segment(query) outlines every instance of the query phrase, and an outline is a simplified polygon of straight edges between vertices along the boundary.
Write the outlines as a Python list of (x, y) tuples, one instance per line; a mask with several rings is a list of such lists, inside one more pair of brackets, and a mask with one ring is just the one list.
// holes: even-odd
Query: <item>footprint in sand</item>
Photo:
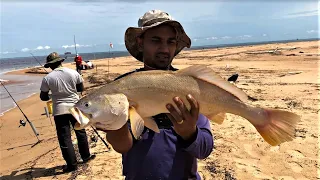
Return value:
[(305, 157), (301, 151), (297, 150), (288, 150), (286, 151), (292, 158), (296, 159), (305, 158)]
[(246, 151), (250, 156), (258, 158), (259, 156), (259, 154), (255, 152), (254, 151), (251, 144), (244, 144), (245, 153)]
[(296, 179), (290, 176), (281, 176), (276, 180), (294, 180)]
[(299, 173), (301, 172), (303, 168), (299, 163), (295, 162), (289, 162), (289, 164), (291, 168), (294, 172)]

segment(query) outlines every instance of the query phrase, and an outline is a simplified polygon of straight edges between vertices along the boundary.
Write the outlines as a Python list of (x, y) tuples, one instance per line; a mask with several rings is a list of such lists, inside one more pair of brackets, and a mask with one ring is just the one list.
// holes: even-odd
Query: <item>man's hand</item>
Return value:
[(184, 140), (187, 140), (193, 136), (196, 132), (196, 124), (198, 119), (199, 113), (199, 105), (197, 101), (189, 94), (188, 96), (187, 94), (187, 100), (189, 101), (191, 108), (189, 112), (183, 101), (178, 97), (174, 97), (173, 100), (179, 109), (178, 112), (172, 104), (167, 104), (167, 106), (166, 106), (170, 113), (168, 116), (173, 124), (175, 130), (177, 134), (181, 136)]

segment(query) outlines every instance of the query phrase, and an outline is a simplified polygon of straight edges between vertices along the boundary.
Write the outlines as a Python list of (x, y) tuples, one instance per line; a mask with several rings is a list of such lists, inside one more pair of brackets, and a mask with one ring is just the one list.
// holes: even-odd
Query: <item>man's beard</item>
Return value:
[(155, 65), (156, 65), (158, 69), (168, 69), (168, 68), (170, 65), (172, 61), (172, 60), (169, 53), (158, 53), (157, 55), (156, 53), (154, 60), (156, 61)]

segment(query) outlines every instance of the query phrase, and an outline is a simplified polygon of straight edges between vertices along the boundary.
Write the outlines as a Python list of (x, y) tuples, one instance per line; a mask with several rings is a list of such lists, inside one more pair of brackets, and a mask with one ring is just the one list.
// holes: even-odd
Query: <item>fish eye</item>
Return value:
[(89, 107), (90, 103), (89, 102), (85, 102), (84, 105), (85, 107)]

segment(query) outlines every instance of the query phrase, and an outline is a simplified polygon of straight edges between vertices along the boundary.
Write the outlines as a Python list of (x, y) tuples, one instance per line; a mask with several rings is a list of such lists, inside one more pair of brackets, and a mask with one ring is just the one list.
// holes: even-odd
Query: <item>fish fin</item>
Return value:
[(153, 118), (149, 117), (148, 118), (144, 118), (144, 123), (145, 127), (146, 127), (152, 130), (157, 133), (160, 133), (160, 131), (157, 124), (156, 123)]
[(244, 102), (248, 99), (248, 96), (240, 89), (236, 86), (223, 79), (221, 76), (214, 72), (211, 68), (204, 65), (193, 65), (186, 68), (176, 71), (177, 74), (186, 75), (194, 77), (202, 80), (212, 84), (219, 87), (232, 94)]
[(141, 116), (137, 113), (136, 109), (132, 106), (130, 106), (129, 109), (129, 113), (131, 128), (133, 134), (135, 138), (135, 139), (139, 139), (139, 137), (142, 133), (144, 129), (144, 121)]
[(273, 146), (276, 146), (284, 142), (293, 140), (295, 136), (295, 129), (296, 125), (300, 120), (300, 116), (291, 112), (286, 111), (282, 110), (268, 109), (264, 109), (267, 115), (265, 121), (266, 119), (266, 125), (254, 126), (266, 142)]
[(214, 121), (215, 123), (219, 124), (219, 125), (223, 123), (223, 122), (226, 117), (226, 113), (222, 112), (217, 114), (211, 115), (209, 115), (209, 119)]

